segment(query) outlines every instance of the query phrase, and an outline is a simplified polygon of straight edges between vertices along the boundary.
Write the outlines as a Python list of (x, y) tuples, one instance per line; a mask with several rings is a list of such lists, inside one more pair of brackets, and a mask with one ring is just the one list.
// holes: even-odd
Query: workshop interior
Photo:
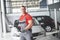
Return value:
[(0, 39), (3, 40), (20, 40), (20, 35), (21, 37), (20, 32), (21, 34), (20, 29), (19, 27), (18, 29), (19, 24), (19, 20), (18, 20), (21, 15), (21, 7), (22, 5), (26, 7), (26, 11), (32, 16), (33, 22), (34, 23), (31, 29), (32, 29), (32, 40), (60, 40), (60, 0), (0, 0)]

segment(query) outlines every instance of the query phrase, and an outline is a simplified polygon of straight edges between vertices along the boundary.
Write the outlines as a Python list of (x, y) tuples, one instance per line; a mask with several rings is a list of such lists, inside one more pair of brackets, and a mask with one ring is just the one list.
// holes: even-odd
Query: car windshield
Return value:
[(37, 19), (35, 18), (33, 18), (34, 25), (39, 25), (39, 23)]
[(33, 17), (37, 19), (36, 20), (40, 23), (42, 20), (43, 19), (39, 16), (35, 16)]

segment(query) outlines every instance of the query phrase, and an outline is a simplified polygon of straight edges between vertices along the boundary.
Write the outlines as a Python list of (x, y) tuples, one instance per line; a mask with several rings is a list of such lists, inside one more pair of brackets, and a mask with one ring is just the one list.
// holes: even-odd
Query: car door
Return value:
[(32, 33), (39, 33), (43, 31), (45, 30), (40, 26), (42, 25), (39, 25), (39, 23), (36, 18), (33, 18), (34, 24), (32, 28)]

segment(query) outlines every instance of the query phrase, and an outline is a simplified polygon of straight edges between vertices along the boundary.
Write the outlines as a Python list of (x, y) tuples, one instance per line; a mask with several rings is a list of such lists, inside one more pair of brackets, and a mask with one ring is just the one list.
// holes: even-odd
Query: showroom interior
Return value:
[(32, 33), (33, 37), (32, 35), (33, 40), (60, 40), (60, 0), (0, 0), (0, 39), (3, 40), (20, 40), (20, 33), (22, 32), (18, 31), (18, 29), (14, 26), (16, 26), (15, 21), (18, 20), (21, 14), (21, 12), (20, 8), (22, 5), (26, 7), (26, 11), (32, 16), (34, 21), (34, 25), (32, 27)]

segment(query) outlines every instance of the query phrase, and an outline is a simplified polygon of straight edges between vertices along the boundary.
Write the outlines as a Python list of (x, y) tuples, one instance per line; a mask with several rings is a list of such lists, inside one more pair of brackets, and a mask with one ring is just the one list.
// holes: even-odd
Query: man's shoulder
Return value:
[(33, 17), (29, 14), (25, 15), (28, 17)]
[(26, 19), (31, 20), (32, 18), (33, 17), (29, 14), (27, 14), (26, 17)]

